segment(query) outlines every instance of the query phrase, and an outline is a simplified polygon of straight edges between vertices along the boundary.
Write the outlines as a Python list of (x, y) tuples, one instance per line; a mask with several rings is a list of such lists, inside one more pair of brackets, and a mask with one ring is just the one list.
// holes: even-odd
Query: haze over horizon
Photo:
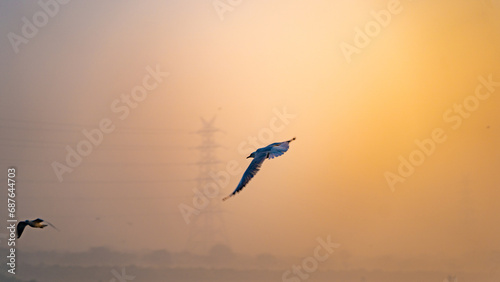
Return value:
[[(500, 258), (500, 208), (496, 201), (500, 196), (500, 116), (500, 6), (497, 1), (312, 1), (244, 1), (221, 14), (214, 8), (213, 1), (68, 1), (24, 43), (14, 46), (8, 34), (23, 35), (23, 17), (33, 23), (33, 15), (43, 10), (38, 1), (0, 1), (0, 73), (1, 181), (6, 182), (8, 167), (17, 167), (16, 214), (18, 220), (44, 218), (61, 230), (27, 228), (16, 249), (46, 252), (83, 252), (96, 247), (135, 253), (158, 250), (187, 251), (193, 226), (180, 211), (183, 204), (193, 207), (200, 155), (202, 118), (221, 130), (214, 134), (216, 160), (220, 160), (215, 172), (231, 175), (212, 201), (221, 213), (224, 228), (206, 229), (227, 236), (219, 241), (238, 254), (254, 256), (265, 253), (280, 257), (307, 257), (313, 254), (319, 236), (340, 244), (338, 252), (358, 262), (380, 257), (409, 258), (433, 257), (438, 261), (469, 261), (464, 271), (482, 269), (472, 263), (474, 255)], [(262, 169), (239, 194), (222, 203), (222, 198), (233, 191), (251, 160), (245, 158), (256, 148), (297, 137), (284, 156), (264, 162)], [(92, 148), (79, 148), (89, 154), (71, 159), (77, 166), (68, 164), (68, 154), (85, 141)], [(66, 166), (67, 171), (56, 173), (54, 162)], [(0, 218), (8, 219), (7, 208), (1, 208)], [(6, 202), (7, 192), (1, 192), (0, 199)], [(199, 214), (188, 216), (194, 222)]]

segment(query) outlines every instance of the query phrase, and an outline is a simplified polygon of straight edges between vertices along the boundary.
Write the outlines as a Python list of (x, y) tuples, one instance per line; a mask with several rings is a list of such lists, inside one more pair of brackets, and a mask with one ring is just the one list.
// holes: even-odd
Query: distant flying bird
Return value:
[(256, 151), (250, 154), (247, 158), (254, 158), (244, 173), (238, 185), (234, 191), (229, 195), (222, 199), (224, 201), (233, 196), (237, 193), (241, 191), (256, 174), (260, 170), (261, 166), (265, 159), (272, 159), (279, 156), (283, 155), (289, 148), (289, 143), (295, 140), (295, 136), (293, 139), (287, 141), (281, 142), (273, 143), (265, 147), (257, 149)]
[[(34, 220), (28, 220), (22, 221), (17, 224), (17, 238), (20, 238), (26, 226), (29, 225), (30, 227), (37, 228), (43, 228), (49, 225), (55, 229), (58, 230), (55, 226), (50, 223), (39, 218), (38, 218)], [(48, 223), (46, 224), (42, 224), (42, 222)]]

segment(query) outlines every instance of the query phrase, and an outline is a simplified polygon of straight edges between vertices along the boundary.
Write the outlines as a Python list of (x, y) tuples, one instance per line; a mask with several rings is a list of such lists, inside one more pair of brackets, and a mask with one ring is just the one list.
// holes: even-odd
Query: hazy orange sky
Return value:
[[(24, 43), (14, 47), (7, 34), (22, 35), (23, 16), (30, 20), (41, 7), (35, 2), (0, 1), (0, 75), (1, 178), (4, 183), (8, 166), (17, 166), (17, 215), (19, 220), (41, 217), (57, 225), (61, 232), (32, 230), (20, 240), (18, 248), (70, 251), (99, 246), (129, 250), (186, 250), (192, 226), (184, 221), (178, 205), (192, 203), (199, 153), (194, 147), (202, 145), (202, 139), (194, 132), (202, 127), (200, 117), (209, 119), (216, 115), (215, 126), (223, 131), (216, 134), (218, 170), (224, 170), (227, 163), (234, 160), (242, 170), (251, 162), (244, 158), (256, 148), (245, 143), (256, 136), (258, 146), (298, 137), (284, 156), (265, 162), (262, 169), (242, 192), (224, 203), (220, 200), (235, 188), (242, 173), (233, 176), (214, 201), (223, 214), (227, 244), (237, 253), (309, 256), (319, 237), (330, 236), (345, 252), (359, 258), (389, 255), (405, 257), (428, 255), (443, 259), (461, 257), (470, 252), (499, 251), (500, 143), (500, 6), (497, 1), (448, 0), (436, 1), (245, 1), (219, 16), (211, 1), (121, 1), (72, 1), (60, 7), (60, 11)], [(85, 137), (81, 131), (95, 129), (106, 118), (116, 127), (60, 182), (51, 164), (65, 162), (67, 144), (73, 148)], [(125, 106), (119, 99), (143, 83), (149, 68), (168, 73), (127, 116), (112, 106)], [(420, 164), (402, 181), (391, 186), (386, 179), (387, 172), (397, 174), (402, 159), (408, 160), (411, 154)], [(436, 128), (441, 134), (428, 156), (414, 142), (432, 138)], [(289, 113), (286, 125), (275, 111)], [(0, 209), (0, 218), (7, 218), (7, 209)]]

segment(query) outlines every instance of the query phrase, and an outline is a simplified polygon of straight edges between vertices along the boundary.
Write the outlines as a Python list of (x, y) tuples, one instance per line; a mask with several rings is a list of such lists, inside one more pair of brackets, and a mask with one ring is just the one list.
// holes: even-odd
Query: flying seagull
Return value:
[[(55, 226), (48, 222), (43, 220), (43, 219), (38, 218), (34, 220), (28, 220), (22, 221), (17, 224), (17, 238), (20, 238), (26, 226), (28, 225), (34, 228), (43, 228), (49, 225), (55, 229), (58, 230)], [(46, 224), (42, 224), (42, 222), (48, 223)]]
[(256, 174), (260, 170), (261, 166), (265, 159), (272, 159), (279, 156), (283, 155), (289, 148), (289, 143), (295, 140), (295, 136), (293, 139), (287, 141), (281, 142), (273, 143), (265, 147), (257, 149), (256, 151), (250, 154), (247, 158), (253, 158), (253, 160), (248, 167), (244, 173), (238, 185), (234, 191), (229, 195), (223, 198), (223, 202), (237, 193), (241, 191)]

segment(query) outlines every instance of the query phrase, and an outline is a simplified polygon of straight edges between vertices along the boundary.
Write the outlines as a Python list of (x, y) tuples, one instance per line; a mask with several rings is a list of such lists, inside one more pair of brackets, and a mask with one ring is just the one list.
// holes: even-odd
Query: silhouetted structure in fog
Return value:
[[(228, 245), (228, 240), (225, 229), (225, 224), (222, 215), (221, 202), (220, 197), (217, 196), (211, 199), (207, 197), (208, 204), (204, 209), (200, 210), (200, 214), (194, 217), (192, 222), (187, 244), (187, 250), (194, 253), (203, 254), (207, 254), (212, 247), (219, 244)], [(214, 126), (215, 116), (209, 120), (201, 119), (203, 125), (201, 129), (195, 132), (201, 137), (201, 145), (194, 148), (200, 151), (200, 159), (196, 164), (198, 167), (198, 176), (196, 179), (196, 189), (202, 193), (208, 188), (211, 193), (222, 190), (222, 187), (218, 186), (218, 189), (214, 189), (214, 185), (219, 185), (213, 176), (219, 171), (218, 166), (221, 162), (216, 155), (216, 149), (220, 147), (214, 140), (215, 133), (222, 131)]]

